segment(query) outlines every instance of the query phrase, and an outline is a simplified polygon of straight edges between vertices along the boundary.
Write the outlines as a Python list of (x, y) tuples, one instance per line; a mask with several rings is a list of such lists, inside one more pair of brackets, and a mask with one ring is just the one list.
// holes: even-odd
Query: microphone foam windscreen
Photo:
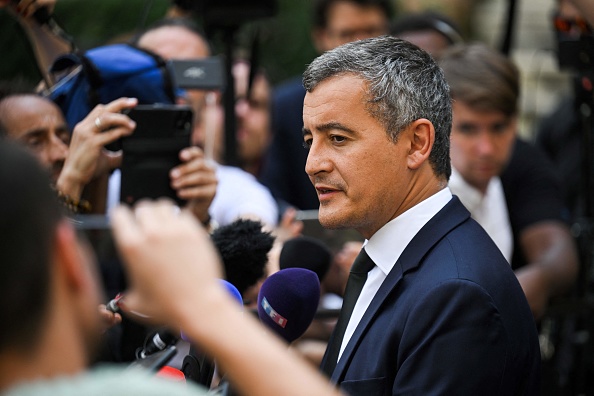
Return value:
[(318, 275), (318, 279), (322, 281), (330, 267), (332, 259), (332, 253), (328, 247), (321, 241), (315, 238), (307, 236), (300, 236), (288, 240), (284, 243), (279, 258), (279, 263), (280, 269), (291, 268), (305, 268), (313, 271)]
[[(238, 302), (239, 306), (240, 309), (243, 310), (243, 300), (241, 295), (239, 291), (234, 285), (227, 281), (223, 279), (218, 280), (220, 281), (222, 285), (228, 292), (231, 297)], [(180, 336), (184, 341), (188, 342), (192, 342), (185, 334), (182, 329), (182, 331), (180, 331)]]
[(300, 337), (310, 325), (317, 310), (320, 297), (320, 283), (315, 272), (301, 268), (287, 268), (274, 273), (263, 282), (258, 297), (258, 315), (262, 323), (289, 343)]
[(239, 304), (243, 309), (243, 299), (241, 294), (237, 288), (231, 283), (226, 280), (222, 279), (219, 280), (228, 292), (231, 297), (239, 303)]

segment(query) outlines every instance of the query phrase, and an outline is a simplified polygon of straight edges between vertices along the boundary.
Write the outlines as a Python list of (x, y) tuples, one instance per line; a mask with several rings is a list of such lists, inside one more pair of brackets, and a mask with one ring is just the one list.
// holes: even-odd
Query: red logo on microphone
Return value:
[(283, 328), (285, 328), (285, 327), (287, 323), (287, 319), (282, 316), (277, 312), (273, 309), (265, 297), (264, 297), (261, 302), (262, 307), (266, 313), (275, 323)]

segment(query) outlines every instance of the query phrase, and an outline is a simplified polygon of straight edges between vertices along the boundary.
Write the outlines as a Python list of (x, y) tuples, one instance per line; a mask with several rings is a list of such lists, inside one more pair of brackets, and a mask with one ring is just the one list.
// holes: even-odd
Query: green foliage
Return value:
[[(55, 11), (56, 19), (74, 39), (79, 49), (88, 49), (111, 42), (124, 40), (164, 15), (169, 4), (169, 0), (58, 0)], [(310, 40), (309, 0), (279, 0), (279, 13), (274, 17), (247, 23), (238, 30), (235, 36), (236, 47), (248, 47), (257, 30), (260, 40), (260, 65), (266, 68), (273, 83), (277, 83), (290, 77), (300, 74), (316, 54)], [(4, 10), (0, 8), (0, 81), (18, 78), (33, 82), (41, 79), (29, 42), (15, 19)], [(215, 39), (215, 49), (220, 52), (224, 49), (221, 39)]]

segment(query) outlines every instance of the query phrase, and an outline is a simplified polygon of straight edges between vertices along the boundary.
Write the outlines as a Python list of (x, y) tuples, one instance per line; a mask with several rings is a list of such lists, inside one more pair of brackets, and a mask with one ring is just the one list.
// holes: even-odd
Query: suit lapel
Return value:
[(470, 217), (470, 213), (461, 203), (457, 197), (453, 196), (449, 203), (424, 225), (407, 246), (377, 292), (348, 343), (332, 375), (332, 382), (339, 383), (342, 379), (355, 351), (359, 344), (362, 336), (370, 325), (388, 296), (397, 286), (402, 277), (409, 271), (419, 266), (423, 258), (431, 249), (437, 243), (453, 229)]

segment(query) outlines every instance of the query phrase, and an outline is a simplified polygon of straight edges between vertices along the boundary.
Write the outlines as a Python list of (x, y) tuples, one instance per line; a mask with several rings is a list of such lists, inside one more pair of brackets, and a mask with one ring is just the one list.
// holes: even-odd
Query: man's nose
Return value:
[(488, 132), (484, 132), (479, 134), (477, 141), (477, 149), (479, 153), (484, 156), (493, 154), (495, 150), (495, 146), (493, 137)]
[(249, 109), (249, 105), (248, 101), (244, 98), (241, 98), (236, 101), (235, 107), (235, 111), (238, 118), (242, 118), (245, 117)]
[(49, 157), (52, 162), (60, 161), (64, 161), (68, 154), (68, 146), (57, 136), (53, 134), (50, 149)]
[(332, 164), (330, 160), (327, 155), (326, 151), (322, 145), (314, 142), (310, 146), (305, 167), (305, 171), (309, 176), (313, 176), (321, 172), (330, 172), (332, 169)]

